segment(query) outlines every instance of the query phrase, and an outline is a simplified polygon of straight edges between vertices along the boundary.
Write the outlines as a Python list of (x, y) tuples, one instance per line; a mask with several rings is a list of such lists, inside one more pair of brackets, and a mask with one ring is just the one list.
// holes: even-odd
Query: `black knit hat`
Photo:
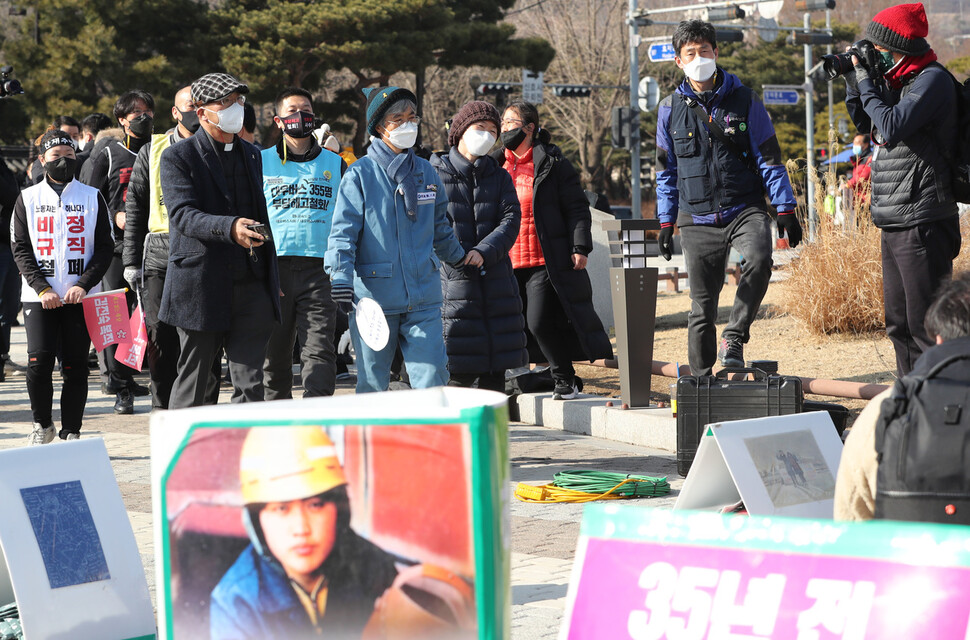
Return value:
[(416, 104), (418, 100), (410, 90), (398, 87), (389, 86), (385, 87), (368, 88), (362, 89), (366, 99), (367, 130), (370, 135), (379, 136), (376, 129), (382, 122), (387, 109), (397, 102), (406, 99)]
[(448, 132), (448, 146), (456, 146), (465, 132), (473, 123), (486, 121), (491, 122), (499, 129), (501, 125), (498, 110), (491, 104), (484, 101), (471, 101), (462, 106), (452, 120)]
[(895, 52), (910, 56), (917, 56), (925, 54), (931, 49), (925, 38), (928, 34), (928, 23), (923, 3), (912, 3), (893, 6), (877, 13), (866, 29), (866, 37), (872, 42)]

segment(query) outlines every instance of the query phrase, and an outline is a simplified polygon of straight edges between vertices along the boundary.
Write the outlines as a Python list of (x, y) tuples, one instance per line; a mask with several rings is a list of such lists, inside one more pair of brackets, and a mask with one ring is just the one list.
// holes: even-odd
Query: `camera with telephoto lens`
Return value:
[(847, 52), (838, 54), (830, 54), (822, 57), (824, 70), (830, 79), (852, 72), (854, 68), (852, 60), (853, 55), (859, 59), (861, 65), (871, 73), (879, 70), (880, 54), (869, 40), (860, 40), (853, 44)]
[(15, 95), (19, 95), (24, 93), (21, 83), (17, 80), (10, 77), (13, 73), (13, 67), (8, 65), (0, 68), (0, 99), (7, 98)]

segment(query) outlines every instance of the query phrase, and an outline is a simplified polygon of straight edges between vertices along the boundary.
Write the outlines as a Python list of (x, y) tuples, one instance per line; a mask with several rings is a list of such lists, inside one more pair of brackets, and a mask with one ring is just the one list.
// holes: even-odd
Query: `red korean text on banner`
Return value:
[(131, 326), (131, 318), (129, 317), (125, 293), (127, 289), (120, 289), (111, 291), (88, 295), (82, 301), (85, 320), (89, 335), (96, 350), (100, 352), (107, 346), (111, 344), (128, 344), (132, 343)]
[(142, 371), (144, 359), (148, 344), (147, 329), (140, 303), (131, 315), (130, 328), (131, 343), (120, 343), (114, 356), (117, 361), (138, 371)]

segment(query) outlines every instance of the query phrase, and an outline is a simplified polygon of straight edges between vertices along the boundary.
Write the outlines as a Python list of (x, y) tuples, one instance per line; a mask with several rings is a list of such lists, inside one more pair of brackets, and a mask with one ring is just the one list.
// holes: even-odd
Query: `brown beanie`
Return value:
[(500, 117), (496, 108), (490, 103), (483, 101), (471, 101), (462, 106), (452, 120), (448, 134), (448, 145), (455, 147), (467, 129), (473, 124), (477, 122), (487, 121), (495, 124), (497, 129), (500, 128)]
[(931, 48), (925, 39), (928, 34), (928, 22), (922, 3), (895, 5), (877, 13), (867, 27), (866, 32), (866, 38), (876, 44), (898, 53), (910, 56), (918, 56), (926, 53)]

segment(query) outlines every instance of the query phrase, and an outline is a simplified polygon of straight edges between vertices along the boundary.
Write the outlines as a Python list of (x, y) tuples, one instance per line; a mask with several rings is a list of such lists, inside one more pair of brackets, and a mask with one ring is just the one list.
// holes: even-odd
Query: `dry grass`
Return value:
[[(872, 223), (866, 198), (856, 202), (854, 219), (839, 225), (825, 210), (825, 198), (830, 186), (837, 187), (835, 172), (811, 175), (815, 190), (815, 209), (818, 218), (815, 241), (804, 246), (799, 255), (789, 266), (790, 277), (784, 282), (783, 310), (800, 321), (811, 332), (817, 335), (839, 333), (866, 333), (884, 329), (880, 233)], [(788, 167), (790, 174), (799, 169), (791, 162)], [(800, 184), (799, 180), (792, 180), (793, 184)]]

